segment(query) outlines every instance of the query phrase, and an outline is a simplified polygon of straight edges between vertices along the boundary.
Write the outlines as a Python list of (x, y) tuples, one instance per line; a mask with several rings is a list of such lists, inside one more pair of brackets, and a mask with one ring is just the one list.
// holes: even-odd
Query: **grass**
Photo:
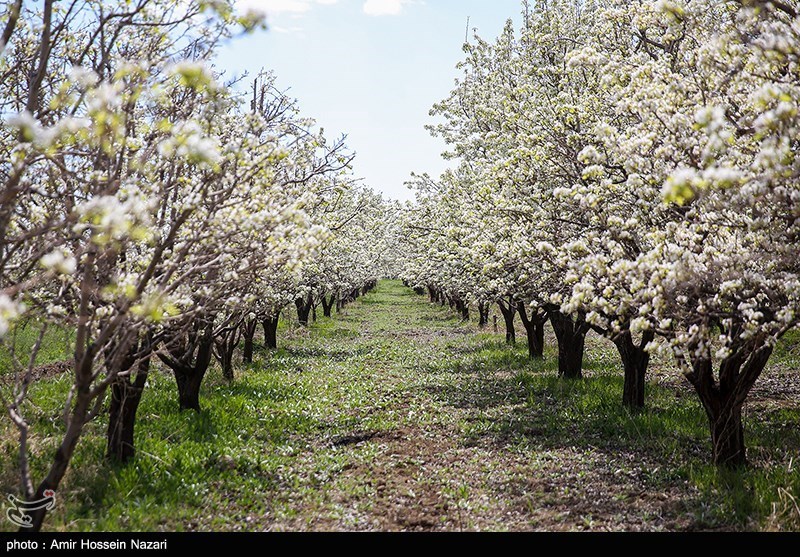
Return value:
[[(209, 373), (201, 395), (202, 413), (179, 413), (173, 378), (161, 370), (151, 375), (136, 424), (137, 458), (125, 467), (104, 461), (105, 416), (88, 425), (45, 527), (54, 530), (504, 530), (508, 529), (591, 530), (800, 529), (800, 465), (800, 404), (769, 388), (748, 406), (746, 432), (752, 466), (740, 472), (720, 472), (708, 464), (710, 444), (704, 415), (693, 395), (680, 381), (661, 380), (675, 375), (664, 363), (656, 363), (645, 411), (632, 413), (621, 407), (622, 379), (612, 346), (592, 339), (586, 358), (587, 378), (579, 382), (558, 380), (552, 337), (543, 362), (529, 362), (523, 344), (508, 348), (499, 333), (478, 331), (395, 282), (383, 282), (376, 291), (332, 319), (321, 319), (307, 331), (286, 320), (279, 326), (280, 351), (259, 351), (254, 365), (238, 369), (235, 383), (227, 384), (216, 369)], [(64, 376), (35, 383), (26, 411), (32, 423), (33, 468), (40, 479), (64, 428), (59, 418), (69, 381)], [(14, 430), (7, 419), (0, 423), (0, 491), (16, 491)], [(795, 335), (784, 340), (765, 379), (768, 387), (773, 377), (797, 386)], [(69, 339), (63, 332), (47, 337), (41, 362), (58, 360), (69, 351)]]
[[(24, 321), (11, 332), (5, 346), (0, 347), (0, 376), (13, 372), (15, 358), (23, 368), (28, 365), (31, 352), (36, 343), (43, 328), (42, 324), (29, 321)], [(71, 357), (74, 349), (74, 332), (48, 325), (44, 330), (44, 334), (40, 348), (36, 356), (35, 365), (47, 364), (65, 360)]]

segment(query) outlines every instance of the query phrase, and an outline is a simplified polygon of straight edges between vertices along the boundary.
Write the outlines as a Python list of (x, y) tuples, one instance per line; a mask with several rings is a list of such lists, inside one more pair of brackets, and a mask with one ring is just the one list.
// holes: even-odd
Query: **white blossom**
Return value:
[(71, 275), (75, 273), (77, 268), (77, 262), (74, 256), (67, 250), (63, 248), (59, 248), (47, 254), (40, 259), (41, 266), (46, 270), (65, 275)]

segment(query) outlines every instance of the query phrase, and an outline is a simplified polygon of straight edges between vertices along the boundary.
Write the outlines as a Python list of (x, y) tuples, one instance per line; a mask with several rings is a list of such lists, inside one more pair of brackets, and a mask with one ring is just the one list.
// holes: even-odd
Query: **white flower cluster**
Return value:
[(77, 268), (77, 262), (75, 258), (70, 252), (63, 248), (59, 248), (47, 254), (40, 259), (41, 266), (48, 271), (64, 275), (70, 275), (74, 274)]
[[(431, 128), (463, 163), (436, 181), (426, 177), (416, 181), (417, 201), (407, 216), (408, 258), (402, 275), (413, 283), (488, 303), (513, 299), (541, 308), (553, 308), (611, 332), (626, 328), (636, 335), (657, 334), (679, 355), (726, 358), (748, 341), (780, 335), (797, 323), (800, 304), (795, 286), (800, 275), (795, 248), (800, 237), (800, 176), (795, 147), (800, 130), (800, 87), (785, 69), (800, 67), (800, 28), (785, 10), (760, 2), (758, 9), (703, 0), (604, 3), (584, 11), (579, 0), (556, 0), (545, 8), (530, 7), (525, 29), (506, 28), (496, 42), (481, 41), (464, 46), (468, 57), (459, 65), (464, 75), (450, 96), (432, 109), (445, 123)], [(730, 338), (722, 341), (714, 324), (724, 322)], [(555, 32), (549, 9), (561, 14)]]
[(220, 145), (217, 138), (205, 133), (199, 124), (195, 121), (183, 121), (174, 126), (170, 136), (161, 142), (158, 147), (160, 154), (168, 158), (178, 158), (183, 159), (190, 163), (202, 166), (212, 166), (220, 162), (222, 157)]
[(24, 304), (16, 302), (4, 293), (0, 293), (0, 338), (4, 337), (8, 332), (13, 323), (25, 310)]
[(142, 196), (132, 193), (122, 200), (115, 196), (101, 196), (95, 197), (79, 205), (76, 209), (79, 222), (74, 228), (75, 232), (82, 233), (88, 229), (91, 233), (92, 241), (100, 245), (104, 245), (113, 240), (121, 240), (128, 237), (136, 236), (138, 232), (150, 225), (152, 208), (149, 201)]

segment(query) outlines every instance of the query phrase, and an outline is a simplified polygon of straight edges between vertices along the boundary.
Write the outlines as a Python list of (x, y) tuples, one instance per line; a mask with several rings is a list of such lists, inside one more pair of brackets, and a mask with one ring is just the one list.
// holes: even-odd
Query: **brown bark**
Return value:
[(203, 378), (207, 369), (205, 370), (190, 368), (175, 370), (173, 369), (178, 389), (179, 399), (179, 407), (181, 411), (191, 410), (196, 412), (200, 412), (199, 395)]
[(332, 310), (336, 302), (336, 297), (332, 295), (329, 300), (327, 296), (323, 296), (322, 300), (323, 310), (324, 317), (328, 318), (332, 318)]
[(524, 303), (520, 302), (516, 306), (527, 335), (527, 342), (530, 359), (543, 359), (544, 355), (544, 326), (547, 319), (547, 315), (540, 316), (533, 310), (529, 318), (526, 307)]
[(464, 300), (460, 298), (456, 298), (454, 302), (455, 304), (455, 308), (458, 312), (464, 322), (469, 321), (470, 317), (469, 306)]
[(762, 339), (735, 348), (732, 354), (721, 362), (719, 369), (719, 380), (714, 379), (712, 362), (710, 358), (692, 358), (692, 372), (687, 374), (687, 378), (694, 387), (706, 412), (709, 422), (712, 445), (712, 460), (715, 465), (722, 467), (741, 467), (747, 463), (742, 420), (742, 408), (750, 391), (766, 365), (772, 352), (773, 348)]
[(488, 326), (489, 322), (489, 315), (490, 307), (489, 303), (485, 302), (479, 302), (478, 306), (479, 316), (479, 327), (484, 328)]
[(265, 340), (265, 347), (268, 349), (277, 349), (277, 332), (279, 320), (279, 314), (273, 317), (265, 319), (262, 322)]
[(135, 346), (125, 364), (124, 371), (133, 372), (133, 367), (136, 366), (136, 375), (134, 379), (130, 375), (118, 376), (111, 386), (111, 397), (109, 413), (109, 421), (107, 433), (107, 458), (124, 463), (129, 462), (135, 455), (134, 432), (137, 411), (143, 394), (150, 368), (152, 343), (152, 333), (147, 333), (140, 346)]
[(15, 0), (15, 2), (9, 7), (8, 14), (9, 19), (7, 21), (0, 39), (0, 54), (1, 54), (13, 35), (15, 29), (19, 18), (22, 5), (22, 0)]
[(43, 22), (42, 35), (39, 47), (39, 56), (36, 70), (31, 73), (26, 110), (35, 116), (38, 112), (41, 98), (41, 87), (46, 74), (52, 46), (51, 41), (52, 19), (52, 11), (54, 0), (45, 0), (43, 12)]
[(297, 310), (298, 320), (300, 325), (306, 327), (309, 325), (309, 319), (313, 305), (312, 295), (310, 294), (305, 298), (300, 298), (296, 299), (295, 304)]
[(650, 359), (649, 353), (645, 351), (646, 346), (655, 338), (654, 334), (648, 331), (643, 334), (639, 345), (634, 344), (630, 330), (624, 330), (613, 339), (622, 360), (624, 372), (623, 405), (633, 409), (642, 409), (645, 405), (646, 374)]
[[(44, 492), (49, 490), (56, 491), (66, 471), (77, 444), (81, 436), (83, 426), (86, 422), (89, 415), (92, 398), (88, 392), (78, 393), (70, 417), (70, 421), (61, 444), (57, 450), (55, 457), (47, 476), (39, 485), (30, 501), (36, 501), (44, 498)], [(29, 513), (32, 520), (30, 528), (20, 528), (20, 532), (39, 532), (48, 509), (42, 508)]]
[(236, 349), (240, 341), (242, 332), (241, 323), (237, 323), (220, 331), (214, 339), (214, 349), (213, 354), (220, 364), (222, 369), (223, 377), (230, 382), (234, 380), (233, 358)]
[(503, 316), (506, 329), (506, 343), (510, 345), (516, 345), (516, 335), (514, 326), (514, 322), (516, 311), (516, 306), (513, 302), (513, 298), (509, 298), (508, 302), (502, 301), (498, 301), (498, 305)]
[(257, 319), (253, 318), (254, 319), (246, 319), (242, 325), (242, 334), (244, 343), (242, 357), (244, 365), (253, 364), (254, 348), (254, 338), (258, 323)]
[[(105, 390), (95, 391), (91, 389), (94, 362), (97, 355), (97, 346), (93, 344), (76, 350), (75, 369), (75, 400), (69, 415), (66, 430), (47, 475), (39, 485), (29, 501), (36, 501), (44, 498), (44, 492), (49, 490), (56, 491), (66, 472), (75, 449), (83, 431), (83, 427), (91, 417), (92, 405), (96, 398), (105, 394)], [(42, 508), (29, 513), (32, 520), (30, 528), (20, 528), (21, 532), (36, 532), (40, 530), (47, 512), (47, 508)], [(84, 330), (79, 327), (78, 339)]]
[(176, 381), (179, 397), (179, 406), (181, 410), (189, 410), (200, 411), (199, 396), (201, 384), (211, 362), (214, 342), (213, 333), (213, 319), (203, 318), (197, 318), (185, 338), (172, 339), (165, 349), (157, 352), (159, 359), (172, 370)]
[(580, 314), (575, 318), (564, 314), (557, 310), (549, 311), (550, 318), (558, 343), (558, 350), (559, 376), (568, 379), (577, 379), (582, 378), (582, 368), (585, 340), (588, 327)]

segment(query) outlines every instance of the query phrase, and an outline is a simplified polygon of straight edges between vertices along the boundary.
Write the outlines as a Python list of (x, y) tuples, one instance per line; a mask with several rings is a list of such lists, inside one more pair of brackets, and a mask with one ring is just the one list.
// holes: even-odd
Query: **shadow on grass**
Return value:
[[(340, 326), (336, 328), (328, 327), (319, 327), (314, 329), (313, 333), (318, 339), (345, 340), (355, 339), (359, 337), (361, 333), (356, 330), (347, 329)], [(339, 322), (349, 321), (356, 323), (361, 323), (356, 319), (351, 319), (342, 317)]]
[(341, 349), (317, 347), (311, 348), (307, 347), (301, 348), (293, 348), (285, 349), (283, 353), (295, 358), (311, 360), (324, 359), (329, 361), (342, 362), (352, 359), (362, 357), (370, 352), (370, 346), (361, 346), (357, 348), (347, 349)]
[[(489, 342), (484, 348), (478, 350), (461, 352), (448, 350), (443, 350), (441, 359), (429, 362), (419, 368), (420, 372), (424, 374), (452, 374), (458, 376), (467, 376), (486, 373), (501, 369), (506, 370), (518, 370), (525, 369), (537, 363), (532, 361), (522, 352), (509, 350), (504, 346)], [(452, 385), (458, 388), (458, 383)]]
[(453, 313), (445, 313), (443, 309), (442, 312), (437, 314), (428, 315), (420, 316), (419, 321), (422, 322), (436, 322), (443, 323), (447, 322), (458, 323), (462, 323), (461, 319)]
[(462, 355), (466, 356), (471, 355), (479, 355), (497, 351), (505, 351), (509, 353), (516, 353), (517, 351), (505, 343), (505, 341), (495, 338), (488, 338), (482, 342), (465, 344), (461, 340), (449, 343), (444, 347), (448, 354), (455, 355)]
[[(557, 377), (553, 357), (544, 362), (531, 362), (516, 352), (498, 352), (489, 342), (482, 349), (462, 351), (468, 357), (430, 367), (427, 372), (454, 374), (440, 384), (428, 386), (424, 389), (447, 405), (474, 411), (468, 416), (463, 441), (465, 445), (489, 444), (499, 448), (512, 447), (533, 451), (575, 449), (612, 454), (626, 452), (654, 466), (647, 474), (647, 483), (657, 489), (680, 486), (686, 481), (697, 489), (698, 497), (688, 496), (681, 504), (692, 528), (757, 528), (769, 523), (777, 508), (783, 508), (786, 516), (779, 524), (800, 526), (800, 514), (792, 501), (800, 500), (800, 466), (791, 467), (791, 455), (800, 454), (800, 408), (766, 410), (746, 417), (746, 439), (752, 466), (739, 470), (719, 470), (709, 463), (711, 452), (707, 419), (698, 401), (693, 397), (676, 397), (674, 388), (649, 384), (647, 390), (647, 408), (633, 412), (621, 404), (623, 374), (610, 372), (607, 362), (588, 363), (587, 368), (599, 370), (582, 380), (564, 380)], [(517, 371), (512, 375), (502, 378), (496, 370)]]

